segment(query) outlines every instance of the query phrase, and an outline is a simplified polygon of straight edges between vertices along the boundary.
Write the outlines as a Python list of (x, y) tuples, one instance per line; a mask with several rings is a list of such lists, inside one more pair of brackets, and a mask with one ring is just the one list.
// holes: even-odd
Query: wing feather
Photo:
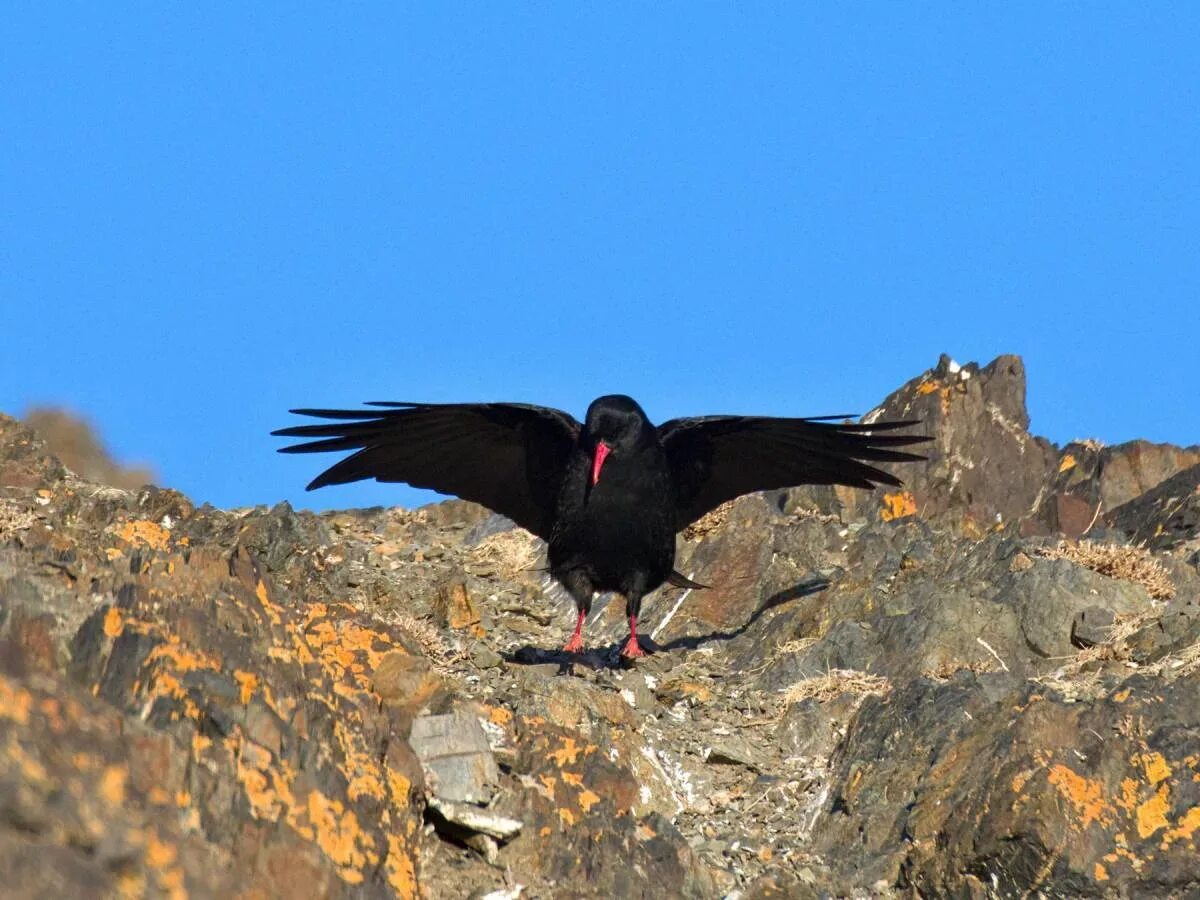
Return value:
[(837, 484), (870, 489), (880, 484), (901, 485), (901, 480), (869, 463), (919, 461), (926, 457), (896, 449), (929, 440), (928, 436), (890, 433), (919, 423), (915, 421), (893, 421), (869, 423), (833, 423), (820, 418), (784, 418), (737, 416), (708, 416), (669, 420), (657, 428), (670, 465), (677, 493), (677, 528), (681, 529), (724, 502), (746, 493), (805, 484)]
[(552, 527), (559, 484), (581, 426), (572, 416), (559, 410), (525, 404), (434, 404), (376, 402), (367, 410), (297, 409), (292, 413), (328, 420), (322, 423), (293, 426), (272, 433), (306, 441), (279, 449), (283, 453), (353, 452), (321, 473), (308, 486), (309, 490), (366, 479), (405, 483), (461, 497), (484, 505), (508, 517), (535, 534), (548, 539)]

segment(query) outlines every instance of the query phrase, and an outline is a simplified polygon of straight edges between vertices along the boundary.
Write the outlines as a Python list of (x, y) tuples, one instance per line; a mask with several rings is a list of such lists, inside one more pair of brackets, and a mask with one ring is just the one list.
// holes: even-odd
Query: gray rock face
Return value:
[[(315, 516), (286, 507), (228, 512), (195, 506), (171, 490), (119, 491), (71, 475), (29, 429), (0, 416), (0, 877), (8, 895), (387, 896), (827, 897), (832, 896), (1187, 896), (1200, 881), (1200, 587), (1191, 450), (1142, 444), (1056, 448), (1028, 434), (1021, 361), (1005, 356), (984, 367), (941, 362), (885, 400), (880, 415), (919, 415), (936, 437), (928, 464), (904, 468), (907, 489), (868, 494), (809, 488), (743, 498), (680, 544), (679, 569), (712, 590), (664, 589), (646, 600), (643, 626), (661, 649), (631, 670), (615, 666), (626, 626), (620, 602), (598, 602), (579, 659), (557, 651), (573, 623), (570, 600), (543, 577), (544, 545), (471, 504), (452, 502), (413, 511), (374, 509)], [(1148, 542), (1155, 563), (1106, 569), (1059, 548), (1061, 537), (1085, 534), (1134, 554), (1124, 541)]]
[(927, 452), (930, 458), (924, 466), (905, 466), (893, 470), (906, 481), (907, 491), (878, 491), (866, 501), (852, 494), (848, 504), (855, 516), (897, 518), (918, 512), (924, 520), (976, 537), (999, 524), (1018, 522), (1032, 515), (1041, 501), (1040, 495), (1057, 462), (1057, 453), (1049, 442), (1029, 434), (1025, 402), (1026, 378), (1023, 362), (1016, 356), (1001, 356), (983, 368), (973, 364), (959, 366), (943, 355), (938, 365), (892, 394), (873, 415), (882, 418), (916, 418), (935, 439)]
[(1194, 755), (1200, 746), (1195, 674), (1168, 684), (1137, 678), (1111, 683), (1090, 703), (1073, 702), (1051, 689), (1001, 676), (967, 675), (943, 684), (915, 681), (882, 700), (868, 700), (836, 756), (829, 815), (820, 819), (813, 843), (834, 861), (835, 877), (861, 889), (881, 881), (925, 896), (966, 895), (1014, 896), (1037, 890), (1072, 896), (1101, 896), (1113, 891), (1148, 897), (1179, 895), (1193, 889), (1197, 877), (1194, 843), (1199, 796)]
[(1113, 509), (1108, 519), (1114, 527), (1127, 534), (1134, 543), (1147, 545), (1157, 550), (1172, 550), (1184, 546), (1200, 546), (1200, 465), (1194, 465), (1166, 479), (1151, 490)]
[(464, 712), (420, 717), (413, 722), (409, 738), (410, 745), (427, 773), (426, 781), (432, 794), (445, 801), (486, 805), (492, 797), (499, 782), (499, 772), (486, 735), (476, 716)]

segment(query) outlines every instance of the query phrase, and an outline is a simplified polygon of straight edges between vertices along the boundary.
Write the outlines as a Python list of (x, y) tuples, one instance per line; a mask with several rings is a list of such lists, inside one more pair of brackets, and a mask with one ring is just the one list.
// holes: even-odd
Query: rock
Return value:
[(839, 740), (839, 723), (845, 723), (856, 708), (858, 697), (851, 694), (841, 694), (833, 703), (822, 703), (812, 697), (789, 705), (776, 731), (775, 741), (783, 757), (826, 758), (831, 755)]
[[(1144, 694), (1145, 680), (1137, 677), (1111, 687), (1097, 704), (1066, 703), (1053, 692), (1032, 684), (993, 701), (970, 677), (944, 685), (916, 682), (885, 699), (867, 700), (836, 760), (835, 788), (814, 832), (815, 847), (825, 850), (843, 887), (864, 890), (879, 881), (925, 895), (1018, 894), (1050, 885), (1077, 895), (1149, 891), (1158, 897), (1187, 890), (1195, 874), (1193, 808), (1200, 798), (1195, 752), (1200, 745), (1196, 705), (1184, 699), (1198, 687), (1195, 679), (1182, 679), (1152, 695)], [(897, 728), (899, 714), (907, 727)]]
[(1186, 469), (1200, 465), (1200, 446), (1184, 448), (1138, 440), (1101, 450), (1100, 492), (1104, 510), (1112, 511), (1154, 489), (1162, 483)]
[(726, 737), (717, 737), (713, 738), (707, 750), (706, 761), (712, 764), (730, 764), (744, 766), (759, 772), (765, 768), (763, 754), (746, 739), (731, 735)]
[(1110, 516), (1116, 509), (1142, 495), (1187, 467), (1200, 463), (1200, 448), (1184, 449), (1164, 444), (1153, 444), (1143, 441), (1135, 441), (1111, 447), (1104, 447), (1094, 442), (1074, 442), (1062, 449), (1055, 472), (1043, 492), (1043, 500), (1029, 522), (1028, 532), (1035, 530), (1035, 520), (1044, 529), (1061, 532), (1071, 538), (1079, 537)]
[(383, 700), (404, 710), (411, 716), (431, 705), (438, 699), (446, 697), (446, 691), (441, 678), (436, 673), (427, 657), (410, 653), (407, 649), (391, 651), (383, 655), (373, 674), (372, 688)]
[(427, 781), (432, 794), (441, 801), (463, 803), (486, 804), (492, 797), (499, 780), (499, 773), (486, 734), (476, 717), (466, 710), (449, 714), (419, 717), (413, 722), (409, 742), (427, 774)]
[(472, 661), (478, 669), (484, 669), (496, 668), (502, 665), (504, 661), (502, 657), (488, 646), (482, 643), (476, 643), (471, 652)]
[(477, 636), (482, 636), (483, 631), (479, 627), (481, 616), (464, 582), (460, 580), (455, 580), (438, 591), (433, 608), (436, 619), (441, 626), (455, 631), (470, 630)]
[(1200, 463), (1184, 470), (1162, 482), (1146, 493), (1112, 510), (1107, 521), (1127, 535), (1133, 543), (1147, 546), (1155, 550), (1169, 550), (1200, 538)]
[(429, 808), (437, 813), (442, 820), (470, 832), (486, 835), (498, 841), (505, 841), (516, 835), (524, 825), (521, 821), (487, 812), (469, 804), (457, 803), (436, 797), (430, 804)]
[(1071, 643), (1078, 648), (1084, 649), (1105, 643), (1109, 640), (1116, 618), (1114, 611), (1106, 607), (1091, 606), (1076, 613), (1071, 630)]
[(1158, 618), (1148, 622), (1125, 641), (1125, 649), (1130, 659), (1139, 664), (1156, 662), (1171, 654), (1186, 650), (1200, 642), (1200, 599), (1193, 596), (1178, 598), (1170, 602)]
[(1076, 621), (1088, 608), (1101, 607), (1111, 614), (1128, 614), (1149, 608), (1150, 600), (1145, 588), (1132, 582), (1105, 577), (1066, 560), (1039, 560), (1032, 569), (1012, 575), (1008, 590), (998, 599), (1011, 604), (1017, 613), (1022, 636), (1027, 646), (1038, 655), (1046, 658), (1070, 656), (1072, 650), (1072, 638)]
[(871, 494), (847, 492), (838, 495), (844, 505), (843, 520), (858, 518), (892, 521), (919, 513), (926, 520), (977, 537), (998, 523), (1019, 522), (1035, 509), (1042, 489), (1057, 461), (1057, 454), (1049, 442), (1028, 434), (1029, 419), (1025, 404), (1026, 378), (1023, 362), (1016, 356), (1001, 356), (982, 368), (974, 364), (960, 366), (944, 355), (936, 367), (904, 385), (865, 419), (921, 419), (923, 432), (934, 436), (934, 441), (921, 451), (929, 457), (928, 463), (894, 467), (896, 473), (906, 481), (903, 489), (879, 489)]

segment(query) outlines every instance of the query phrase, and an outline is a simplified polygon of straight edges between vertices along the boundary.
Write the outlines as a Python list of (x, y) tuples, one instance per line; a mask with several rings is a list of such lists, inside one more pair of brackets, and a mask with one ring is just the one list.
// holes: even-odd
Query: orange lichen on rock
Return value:
[(1125, 777), (1121, 783), (1121, 796), (1117, 801), (1118, 805), (1131, 814), (1137, 805), (1138, 789), (1137, 783), (1132, 777)]
[(29, 714), (33, 704), (32, 694), (26, 689), (14, 686), (7, 678), (0, 677), (0, 717), (8, 719), (19, 725), (26, 725), (29, 721)]
[(387, 836), (388, 850), (385, 868), (388, 883), (401, 899), (407, 900), (418, 896), (416, 873), (411, 853), (401, 837), (390, 831)]
[(311, 606), (305, 619), (293, 633), (301, 662), (316, 661), (334, 684), (345, 683), (347, 674), (353, 687), (359, 691), (371, 693), (371, 676), (385, 654), (394, 649), (395, 644), (389, 636), (377, 630), (365, 627), (346, 615), (355, 613), (352, 607), (337, 603), (332, 609), (324, 603), (316, 603)]
[(492, 724), (503, 727), (509, 726), (513, 720), (513, 713), (509, 710), (503, 707), (487, 705), (484, 707), (488, 719)]
[(49, 779), (49, 774), (42, 762), (30, 754), (17, 738), (16, 734), (10, 733), (5, 746), (0, 751), (0, 764), (5, 760), (12, 762), (25, 781), (37, 784), (45, 784)]
[(114, 606), (110, 606), (106, 612), (103, 623), (104, 634), (110, 638), (115, 638), (121, 635), (124, 630), (124, 624), (120, 610)]
[(221, 662), (208, 653), (183, 645), (177, 635), (169, 635), (165, 641), (155, 646), (147, 656), (142, 667), (142, 676), (145, 680), (144, 693), (150, 697), (167, 697), (180, 702), (182, 715), (190, 719), (198, 719), (200, 715), (199, 706), (189, 695), (180, 678), (185, 673), (197, 671), (221, 671)]
[(360, 884), (364, 879), (364, 869), (375, 866), (378, 862), (378, 855), (370, 835), (362, 830), (354, 811), (346, 809), (340, 801), (327, 797), (319, 791), (313, 790), (308, 794), (307, 811), (309, 821), (315, 833), (315, 841), (329, 859), (335, 863), (339, 876), (349, 884)]
[(255, 595), (259, 601), (262, 608), (267, 615), (272, 624), (278, 626), (282, 624), (282, 617), (280, 608), (270, 600), (268, 590), (266, 584), (262, 579), (257, 579), (255, 590)]
[(101, 798), (111, 806), (118, 806), (125, 802), (128, 771), (124, 765), (113, 764), (106, 767), (99, 781), (99, 793)]
[(581, 807), (585, 813), (590, 811), (591, 807), (600, 801), (599, 795), (587, 788), (582, 788), (578, 797)]
[[(296, 774), (285, 760), (275, 761), (269, 751), (252, 741), (242, 739), (238, 743), (236, 761), (236, 774), (255, 818), (273, 822), (284, 816), (294, 825), (298, 815), (296, 799), (292, 788)], [(305, 836), (311, 840), (313, 834), (309, 831)]]
[(220, 671), (221, 663), (217, 657), (204, 651), (183, 644), (178, 636), (170, 635), (165, 642), (158, 644), (148, 655), (144, 664), (148, 666), (160, 660), (167, 660), (171, 668), (178, 672), (185, 672), (205, 670)]
[(1104, 798), (1104, 786), (1098, 781), (1082, 776), (1063, 764), (1056, 764), (1050, 768), (1048, 777), (1049, 783), (1057, 788), (1061, 796), (1071, 804), (1079, 818), (1079, 827), (1086, 828), (1093, 822), (1098, 822), (1103, 825), (1111, 821), (1113, 814), (1112, 809)]
[(1167, 779), (1172, 773), (1171, 768), (1164, 757), (1159, 752), (1147, 752), (1140, 755), (1140, 760), (1148, 781), (1153, 785)]
[(943, 413), (949, 412), (950, 398), (954, 388), (949, 385), (943, 385), (937, 380), (932, 378), (928, 378), (916, 387), (916, 392), (918, 396), (926, 396), (940, 391), (940, 403)]
[(882, 499), (884, 505), (879, 517), (884, 521), (891, 521), (916, 514), (917, 508), (915, 497), (908, 490), (894, 493), (885, 493)]
[(574, 763), (582, 749), (579, 747), (574, 738), (570, 737), (566, 737), (561, 748), (551, 752), (550, 755), (560, 767), (569, 763)]
[(259, 677), (254, 673), (241, 670), (234, 670), (233, 675), (239, 686), (240, 693), (239, 694), (240, 701), (244, 706), (248, 703), (259, 684)]
[(1169, 811), (1169, 786), (1163, 783), (1151, 797), (1138, 806), (1136, 815), (1137, 827), (1139, 836), (1144, 839), (1149, 837), (1159, 830), (1169, 826), (1167, 815)]
[(334, 734), (343, 752), (345, 762), (343, 770), (348, 782), (347, 795), (352, 801), (365, 796), (381, 802), (387, 801), (387, 792), (384, 785), (384, 775), (381, 765), (368, 752), (360, 729), (348, 726), (344, 720), (340, 719), (334, 723)]
[(176, 846), (160, 838), (152, 828), (147, 835), (145, 847), (145, 860), (147, 867), (151, 869), (155, 880), (161, 893), (173, 900), (186, 900), (188, 894), (182, 869), (178, 864), (178, 850)]
[(386, 774), (386, 779), (391, 795), (391, 799), (394, 804), (403, 804), (407, 806), (412, 789), (412, 781), (405, 775), (389, 767)]
[(1011, 781), (1011, 788), (1014, 794), (1019, 794), (1032, 776), (1034, 771), (1026, 770), (1015, 775)]
[(1172, 843), (1179, 840), (1193, 840), (1196, 833), (1200, 828), (1200, 806), (1193, 806), (1180, 818), (1178, 824), (1165, 832), (1162, 839), (1162, 846), (1165, 850)]
[(116, 535), (126, 542), (134, 546), (143, 546), (158, 550), (164, 550), (169, 546), (170, 532), (162, 526), (149, 520), (131, 520), (123, 523), (115, 529)]

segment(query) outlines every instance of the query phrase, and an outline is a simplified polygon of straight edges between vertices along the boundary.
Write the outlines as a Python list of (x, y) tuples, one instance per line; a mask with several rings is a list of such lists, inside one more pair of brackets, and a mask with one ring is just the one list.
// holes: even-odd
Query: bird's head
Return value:
[(611, 453), (621, 454), (630, 451), (640, 444), (653, 429), (641, 407), (630, 397), (623, 395), (607, 395), (596, 399), (589, 407), (586, 415), (584, 437), (590, 446), (593, 455), (591, 481), (592, 486), (598, 482), (603, 465)]

